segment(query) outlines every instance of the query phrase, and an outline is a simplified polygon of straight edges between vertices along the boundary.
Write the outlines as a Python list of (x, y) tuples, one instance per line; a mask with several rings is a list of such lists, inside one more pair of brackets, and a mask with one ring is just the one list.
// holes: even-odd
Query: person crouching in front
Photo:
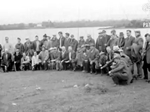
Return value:
[(67, 70), (67, 68), (69, 64), (69, 53), (67, 52), (65, 47), (64, 46), (60, 49), (62, 49), (61, 58), (62, 58), (61, 63), (61, 64), (63, 68), (63, 70)]
[(127, 65), (125, 61), (123, 60), (122, 59), (120, 53), (121, 52), (115, 51), (114, 54), (114, 58), (111, 68), (113, 70), (109, 71), (110, 76), (111, 76), (113, 81), (114, 81), (115, 84), (120, 85), (125, 85), (130, 83), (132, 79), (132, 75), (130, 69), (129, 71), (129, 67), (127, 67)]
[(32, 68), (33, 72), (35, 70), (40, 70), (40, 63), (39, 54), (38, 56), (36, 51), (34, 51), (34, 55), (32, 57)]
[(41, 64), (42, 70), (47, 70), (48, 68), (48, 64), (49, 54), (48, 50), (46, 50), (45, 46), (42, 46), (42, 50), (39, 55), (39, 59), (41, 60)]
[(8, 49), (5, 49), (5, 51), (2, 56), (2, 68), (4, 72), (7, 72), (12, 70), (12, 57), (11, 53), (9, 53)]
[(97, 75), (98, 67), (99, 67), (98, 62), (99, 56), (99, 52), (94, 46), (96, 45), (92, 44), (91, 43), (90, 48), (89, 58), (91, 70), (91, 74), (94, 73), (96, 73)]
[(27, 54), (26, 56), (26, 53), (23, 53), (23, 58), (22, 56), (21, 62), (22, 66), (21, 64), (21, 69), (27, 71), (25, 70), (30, 70), (30, 58)]
[(16, 52), (14, 54), (14, 63), (15, 71), (20, 71), (21, 69), (21, 65), (22, 53), (21, 54), (20, 49), (16, 49)]

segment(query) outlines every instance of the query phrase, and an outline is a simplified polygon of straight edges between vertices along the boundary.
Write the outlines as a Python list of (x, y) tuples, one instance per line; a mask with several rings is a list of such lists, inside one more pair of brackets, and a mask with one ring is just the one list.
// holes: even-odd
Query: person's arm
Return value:
[(119, 66), (111, 70), (110, 73), (114, 73), (119, 71), (123, 69), (125, 67), (123, 63), (119, 64)]
[(46, 49), (46, 56), (44, 61), (47, 61), (49, 58), (49, 53)]

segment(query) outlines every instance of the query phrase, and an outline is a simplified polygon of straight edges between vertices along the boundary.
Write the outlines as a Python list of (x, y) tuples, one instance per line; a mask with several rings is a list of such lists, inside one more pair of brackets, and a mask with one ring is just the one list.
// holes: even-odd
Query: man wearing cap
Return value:
[(71, 35), (68, 33), (66, 33), (64, 44), (64, 45), (66, 48), (66, 50), (68, 50), (68, 46), (69, 47), (71, 43), (70, 44), (71, 40), (69, 37)]
[(36, 34), (35, 39), (33, 42), (33, 47), (34, 51), (38, 52), (36, 53), (39, 54), (40, 53), (42, 46), (42, 45), (41, 41), (40, 41), (38, 36)]
[(54, 47), (58, 48), (59, 46), (59, 41), (56, 36), (57, 35), (53, 35), (52, 40), (51, 38), (52, 46), (50, 47)]
[(39, 59), (41, 60), (41, 65), (43, 70), (47, 70), (48, 68), (48, 64), (49, 54), (48, 50), (46, 50), (45, 46), (42, 46), (42, 50), (39, 55)]
[(15, 46), (15, 49), (18, 49), (21, 54), (24, 52), (24, 46), (21, 42), (21, 38), (17, 38), (18, 42)]
[(85, 44), (85, 41), (83, 36), (80, 36), (80, 38), (78, 42), (78, 47), (81, 48), (81, 46)]
[(96, 49), (94, 44), (93, 43), (90, 45), (89, 58), (91, 69), (91, 74), (94, 73), (96, 73), (97, 74), (99, 66), (98, 62), (99, 56), (99, 51)]
[(91, 36), (89, 33), (87, 36), (86, 42), (84, 43), (91, 45), (89, 44), (94, 44), (95, 46), (95, 41)]
[(33, 44), (28, 37), (27, 39), (26, 37), (26, 42), (24, 44), (25, 53), (31, 58), (32, 57), (34, 53)]
[(14, 50), (14, 49), (11, 43), (9, 43), (9, 38), (7, 37), (5, 37), (5, 42), (6, 42), (3, 47), (3, 49), (4, 53), (6, 49), (7, 49), (9, 53), (13, 54)]
[(130, 70), (129, 67), (127, 67), (126, 63), (122, 60), (119, 52), (117, 51), (115, 52), (114, 53), (114, 57), (113, 62), (111, 66), (111, 71), (109, 71), (110, 76), (111, 76), (113, 81), (114, 81), (115, 84), (120, 85), (125, 85), (131, 83), (131, 82), (133, 78)]
[(135, 67), (134, 71), (134, 75), (137, 77), (140, 77), (141, 79), (142, 75), (142, 65), (141, 67), (142, 63), (142, 57), (141, 53), (142, 55), (143, 45), (143, 37), (142, 39), (140, 31), (135, 31), (135, 35), (136, 37), (131, 48), (131, 51), (132, 61), (134, 64), (134, 69)]
[(125, 38), (125, 43), (124, 48), (123, 48), (126, 55), (129, 56), (132, 60), (131, 53), (131, 47), (135, 39), (131, 34), (131, 30), (127, 30), (127, 38)]
[(2, 56), (2, 68), (4, 72), (7, 72), (12, 70), (12, 65), (13, 67), (12, 60), (12, 54), (7, 50), (9, 49), (5, 49), (5, 51)]
[(112, 30), (111, 33), (112, 34), (110, 39), (107, 44), (108, 47), (109, 45), (112, 50), (114, 45), (115, 46), (116, 46), (118, 41), (118, 36), (116, 35), (116, 31), (114, 30)]
[(63, 45), (64, 47), (65, 38), (66, 37), (64, 37), (62, 32), (58, 32), (59, 36), (59, 47), (60, 49)]
[(70, 46), (72, 47), (73, 51), (75, 51), (76, 53), (78, 45), (78, 41), (74, 38), (74, 35), (71, 35), (70, 42)]
[(101, 31), (103, 32), (99, 32), (99, 35), (96, 41), (96, 47), (99, 51), (99, 52), (103, 51), (101, 52), (106, 52), (106, 48), (105, 44), (107, 44), (108, 40), (109, 42), (110, 36), (107, 35), (105, 30)]
[(119, 47), (119, 48), (123, 48), (125, 44), (125, 42), (124, 33), (122, 32), (120, 32), (119, 37), (117, 44)]
[(43, 40), (42, 38), (41, 43), (42, 45), (40, 46), (43, 46), (45, 41), (49, 40), (46, 38), (48, 37), (45, 33), (43, 36)]

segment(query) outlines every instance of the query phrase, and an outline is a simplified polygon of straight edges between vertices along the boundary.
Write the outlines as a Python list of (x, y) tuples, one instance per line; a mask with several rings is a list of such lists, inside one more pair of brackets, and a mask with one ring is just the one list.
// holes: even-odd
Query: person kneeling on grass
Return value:
[(125, 61), (123, 60), (122, 59), (120, 54), (121, 53), (116, 51), (114, 54), (114, 60), (111, 67), (111, 69), (113, 70), (109, 71), (110, 76), (111, 76), (113, 81), (114, 81), (115, 84), (120, 85), (125, 85), (131, 83), (133, 78), (129, 67), (127, 67), (127, 65)]
[(32, 57), (32, 70), (40, 70), (40, 61), (39, 56), (38, 56), (36, 51), (35, 51), (33, 56)]
[(39, 55), (39, 59), (41, 60), (41, 66), (43, 70), (47, 70), (48, 68), (48, 64), (49, 54), (48, 50), (45, 49), (45, 45), (44, 47), (43, 45), (42, 50)]
[(69, 53), (67, 52), (65, 47), (64, 46), (60, 49), (62, 49), (61, 58), (62, 58), (61, 62), (63, 69), (63, 70), (67, 70), (69, 63)]
[(16, 52), (14, 54), (14, 63), (15, 69), (16, 71), (20, 71), (21, 70), (20, 66), (21, 68), (21, 63), (22, 55), (19, 49), (16, 49)]
[(5, 49), (5, 51), (2, 56), (2, 65), (1, 65), (4, 72), (12, 71), (12, 65), (13, 67), (12, 61), (12, 57), (11, 53), (8, 52), (8, 49)]
[(26, 53), (23, 53), (23, 58), (22, 56), (21, 63), (22, 65), (21, 66), (22, 70), (26, 70), (25, 71), (30, 69), (30, 58), (27, 54), (26, 56)]

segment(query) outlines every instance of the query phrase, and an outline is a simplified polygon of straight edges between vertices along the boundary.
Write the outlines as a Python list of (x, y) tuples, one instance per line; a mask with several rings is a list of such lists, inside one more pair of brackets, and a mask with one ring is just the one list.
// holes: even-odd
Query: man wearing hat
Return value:
[(49, 54), (48, 50), (46, 50), (45, 46), (42, 46), (42, 50), (39, 55), (39, 59), (41, 60), (41, 65), (43, 70), (47, 70), (48, 68), (48, 64)]
[(60, 49), (63, 45), (64, 47), (65, 38), (66, 37), (64, 37), (62, 32), (58, 32), (59, 38), (59, 47)]
[(96, 73), (97, 74), (99, 66), (98, 63), (99, 55), (99, 51), (96, 49), (94, 44), (92, 42), (90, 46), (89, 58), (91, 70), (91, 74), (94, 73)]
[(26, 42), (24, 44), (25, 53), (31, 58), (32, 57), (34, 53), (33, 44), (28, 37), (27, 39), (26, 37)]
[(64, 45), (67, 51), (69, 49), (67, 48), (71, 45), (70, 41), (71, 43), (71, 39), (69, 38), (70, 34), (68, 33), (64, 34), (66, 35), (65, 38)]
[(134, 71), (134, 75), (138, 77), (142, 77), (142, 65), (141, 67), (142, 63), (142, 57), (141, 53), (142, 55), (143, 45), (143, 37), (142, 39), (140, 31), (135, 31), (135, 35), (136, 37), (131, 48), (131, 54), (132, 60), (134, 64), (134, 69), (135, 67)]
[(125, 44), (125, 42), (124, 33), (122, 32), (120, 32), (118, 41), (117, 46), (118, 44), (119, 48), (123, 48)]
[(116, 46), (118, 41), (118, 36), (116, 35), (116, 31), (114, 30), (112, 30), (111, 33), (112, 34), (110, 39), (107, 44), (108, 47), (109, 45), (112, 50), (114, 45), (115, 46)]
[(83, 36), (80, 36), (80, 38), (78, 42), (78, 47), (81, 48), (81, 46), (85, 44), (85, 41)]
[(89, 44), (94, 44), (95, 46), (95, 41), (91, 36), (89, 33), (87, 36), (86, 42), (84, 43), (91, 45)]
[(74, 38), (74, 35), (71, 35), (70, 42), (70, 46), (72, 47), (73, 51), (75, 51), (76, 53), (78, 45), (78, 41)]
[(24, 52), (24, 46), (21, 42), (21, 38), (17, 37), (19, 38), (17, 38), (18, 42), (15, 46), (15, 49), (18, 49), (21, 54)]
[(52, 46), (50, 47), (54, 47), (58, 48), (59, 46), (59, 41), (56, 36), (57, 35), (53, 35), (52, 39), (51, 40)]
[(106, 48), (105, 44), (107, 44), (108, 40), (109, 42), (110, 36), (107, 35), (105, 30), (104, 30), (100, 32), (99, 31), (99, 35), (96, 41), (96, 47), (99, 51), (99, 52), (103, 51), (101, 52), (106, 52)]
[(115, 84), (119, 85), (123, 85), (131, 83), (132, 79), (133, 79), (130, 68), (127, 66), (127, 65), (122, 59), (119, 52), (117, 51), (114, 52), (114, 57), (113, 62), (111, 66), (111, 71), (109, 71), (110, 76), (111, 76), (113, 81), (114, 81)]
[(34, 51), (38, 52), (36, 53), (39, 54), (40, 53), (42, 46), (42, 42), (40, 41), (38, 36), (36, 34), (35, 39), (33, 42), (33, 45)]

